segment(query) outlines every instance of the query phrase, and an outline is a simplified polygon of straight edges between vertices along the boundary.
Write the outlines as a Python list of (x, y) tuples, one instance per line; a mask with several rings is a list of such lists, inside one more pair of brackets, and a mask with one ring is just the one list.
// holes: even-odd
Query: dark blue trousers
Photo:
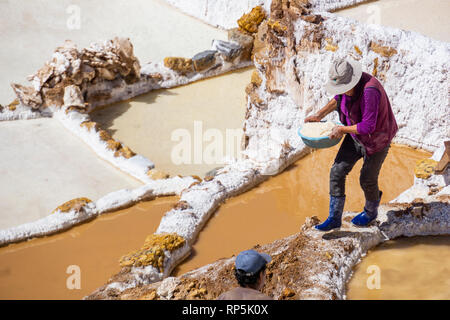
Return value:
[(378, 178), (380, 170), (390, 147), (389, 145), (380, 151), (368, 157), (365, 152), (365, 148), (358, 142), (354, 140), (350, 134), (346, 134), (343, 142), (337, 154), (333, 165), (330, 172), (330, 196), (340, 197), (345, 195), (345, 184), (346, 178), (358, 160), (362, 158), (365, 159), (360, 174), (360, 183), (361, 187), (364, 192), (366, 201), (378, 201), (380, 196), (378, 185)]

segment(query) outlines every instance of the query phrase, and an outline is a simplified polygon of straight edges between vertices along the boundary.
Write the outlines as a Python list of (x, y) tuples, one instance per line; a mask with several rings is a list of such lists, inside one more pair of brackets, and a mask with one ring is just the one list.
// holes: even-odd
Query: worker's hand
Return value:
[(337, 126), (333, 127), (332, 131), (329, 136), (330, 139), (340, 139), (344, 134), (344, 132), (342, 130), (343, 126)]
[(306, 117), (304, 121), (305, 123), (308, 122), (318, 122), (322, 119), (321, 118), (315, 115), (311, 115), (311, 116)]

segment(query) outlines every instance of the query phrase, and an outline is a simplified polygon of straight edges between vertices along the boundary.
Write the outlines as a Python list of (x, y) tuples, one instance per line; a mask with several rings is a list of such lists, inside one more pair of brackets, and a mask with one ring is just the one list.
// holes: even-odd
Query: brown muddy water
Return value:
[[(142, 246), (146, 236), (155, 232), (164, 213), (168, 211), (177, 202), (178, 197), (156, 198), (152, 201), (140, 203), (130, 208), (103, 215), (90, 222), (77, 226), (65, 232), (51, 236), (33, 239), (29, 241), (0, 248), (0, 299), (80, 299), (107, 282), (108, 278), (120, 270), (119, 258), (123, 255)], [(73, 287), (75, 272), (69, 266), (78, 266), (80, 271), (81, 289), (68, 289), (67, 282), (69, 280), (69, 287)]]
[(450, 236), (429, 236), (425, 237), (399, 238), (382, 244), (370, 251), (360, 264), (355, 267), (354, 274), (348, 284), (347, 299), (366, 299), (371, 300), (386, 299), (390, 300), (403, 299), (423, 300), (428, 299), (450, 299)]
[[(139, 204), (131, 208), (108, 214), (60, 234), (0, 248), (0, 299), (80, 299), (105, 283), (111, 275), (120, 270), (118, 261), (121, 256), (140, 247), (147, 235), (155, 231), (163, 214), (176, 202), (177, 197), (169, 197)], [(321, 219), (326, 219), (328, 212), (328, 181), (329, 171), (338, 148), (339, 147), (315, 151), (301, 159), (281, 174), (271, 178), (250, 191), (226, 201), (212, 217), (201, 232), (193, 248), (193, 254), (174, 270), (173, 275), (178, 275), (212, 262), (220, 258), (229, 257), (257, 244), (264, 244), (297, 232), (307, 216), (316, 215)], [(392, 146), (381, 172), (380, 179), (380, 187), (384, 192), (382, 202), (390, 201), (413, 184), (413, 169), (416, 161), (430, 156), (429, 153), (402, 146)], [(364, 203), (363, 194), (359, 186), (359, 171), (362, 163), (358, 163), (347, 180), (347, 197), (346, 210), (359, 211)], [(66, 284), (71, 274), (67, 274), (67, 268), (72, 265), (80, 266), (81, 275), (81, 289), (68, 290)], [(439, 264), (442, 260), (438, 258), (429, 262)]]

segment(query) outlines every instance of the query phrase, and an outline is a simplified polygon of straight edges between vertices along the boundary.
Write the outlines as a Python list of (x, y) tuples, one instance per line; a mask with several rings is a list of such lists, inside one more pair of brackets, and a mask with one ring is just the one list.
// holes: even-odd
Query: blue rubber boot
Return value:
[(378, 201), (366, 201), (363, 212), (354, 217), (351, 221), (354, 225), (359, 226), (361, 227), (366, 226), (376, 219), (378, 214), (378, 209), (380, 202), (382, 194), (381, 190), (380, 192), (380, 196)]
[(329, 216), (326, 221), (325, 220), (322, 224), (314, 226), (316, 229), (322, 231), (328, 231), (333, 229), (338, 228), (341, 226), (341, 221), (345, 200), (345, 196), (339, 197), (330, 196), (330, 201)]

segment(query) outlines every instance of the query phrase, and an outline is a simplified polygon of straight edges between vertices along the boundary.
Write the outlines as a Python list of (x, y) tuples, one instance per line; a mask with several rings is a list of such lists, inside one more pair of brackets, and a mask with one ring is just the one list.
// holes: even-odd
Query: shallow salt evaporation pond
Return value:
[[(219, 157), (207, 158), (208, 147), (215, 141), (220, 141), (224, 158), (226, 155), (236, 157), (240, 149), (246, 106), (246, 98), (245, 87), (249, 82), (254, 68), (247, 68), (175, 88), (156, 90), (129, 100), (104, 107), (91, 113), (91, 118), (98, 123), (116, 139), (124, 143), (134, 151), (146, 157), (155, 163), (156, 168), (172, 175), (189, 175), (194, 174), (203, 177), (207, 171), (224, 164)], [(190, 153), (187, 158), (174, 157), (174, 154), (183, 156)], [(216, 132), (218, 139), (207, 135)]]
[(0, 139), (1, 143), (0, 172), (0, 191), (1, 195), (0, 208), (0, 230), (37, 220), (49, 215), (57, 207), (67, 201), (79, 197), (86, 197), (94, 201), (102, 197), (106, 194), (124, 188), (136, 188), (143, 184), (131, 176), (124, 173), (100, 158), (82, 141), (71, 133), (58, 121), (54, 119), (45, 118), (32, 120), (0, 121)]
[(357, 20), (364, 23), (372, 23), (417, 32), (437, 40), (450, 42), (450, 21), (448, 18), (450, 11), (450, 1), (446, 0), (378, 0), (372, 1), (348, 8), (336, 11), (338, 15)]
[(380, 245), (371, 251), (355, 269), (354, 274), (347, 286), (347, 299), (356, 299), (373, 300), (384, 299), (388, 300), (403, 299), (441, 299), (450, 300), (450, 236), (428, 236), (426, 237), (400, 238), (389, 241)]

